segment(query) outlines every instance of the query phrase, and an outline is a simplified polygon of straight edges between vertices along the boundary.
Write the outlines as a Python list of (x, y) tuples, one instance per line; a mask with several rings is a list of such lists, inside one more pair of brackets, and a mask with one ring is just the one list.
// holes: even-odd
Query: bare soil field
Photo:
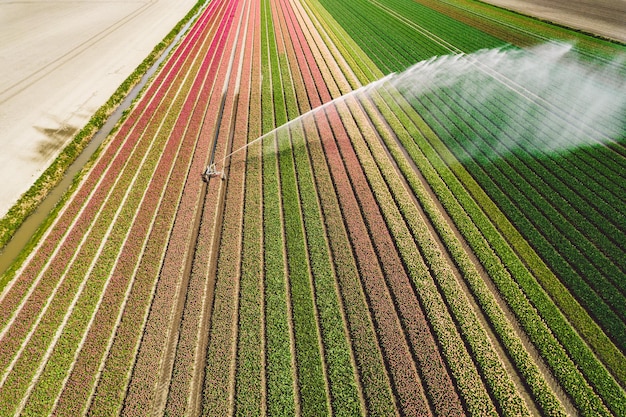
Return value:
[(93, 0), (59, 1), (55, 0), (35, 1), (0, 0), (0, 185), (0, 217), (4, 215), (21, 194), (26, 191), (58, 154), (63, 147), (150, 52), (194, 5), (197, 0), (145, 0), (125, 1)]
[(626, 43), (626, 0), (482, 0), (487, 3), (495, 5), (531, 16), (573, 28), (600, 35), (604, 37)]

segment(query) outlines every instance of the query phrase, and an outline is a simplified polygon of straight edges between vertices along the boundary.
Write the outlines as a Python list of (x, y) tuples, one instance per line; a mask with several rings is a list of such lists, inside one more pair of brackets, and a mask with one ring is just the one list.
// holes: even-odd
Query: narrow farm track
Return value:
[[(619, 114), (608, 114), (579, 128), (594, 141), (584, 148), (550, 149), (552, 141), (571, 136), (573, 118), (562, 111), (585, 112), (585, 103), (571, 103), (565, 86), (525, 82), (485, 62), (473, 62), (466, 77), (475, 84), (498, 84), (469, 95), (454, 82), (417, 93), (378, 80), (433, 56), (509, 46), (498, 51), (502, 56), (535, 45), (542, 40), (580, 39), (556, 72), (570, 77), (573, 64), (608, 69), (592, 81), (620, 91), (620, 66), (613, 62), (623, 47), (467, 0), (210, 0), (125, 118), (84, 172), (51, 225), (0, 294), (0, 415), (111, 416), (115, 415), (264, 416), (380, 415), (415, 416), (617, 416), (626, 414), (626, 339), (625, 280), (624, 127)], [(213, 163), (218, 175), (201, 175)]]

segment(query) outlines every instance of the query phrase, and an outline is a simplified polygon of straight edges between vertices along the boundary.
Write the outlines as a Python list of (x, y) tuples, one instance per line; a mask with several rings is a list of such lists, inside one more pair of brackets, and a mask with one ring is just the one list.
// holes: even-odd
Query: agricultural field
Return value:
[(626, 407), (626, 47), (470, 0), (210, 0), (124, 119), (87, 166), (35, 246), (2, 277), (0, 299), (0, 415), (108, 416), (185, 415), (313, 415), (508, 416), (544, 415), (625, 416)]

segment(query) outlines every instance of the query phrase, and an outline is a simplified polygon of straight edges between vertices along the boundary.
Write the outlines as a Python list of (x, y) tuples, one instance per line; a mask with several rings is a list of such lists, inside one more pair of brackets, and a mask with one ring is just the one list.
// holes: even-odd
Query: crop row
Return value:
[[(498, 272), (497, 265), (490, 261), (486, 263), (491, 251), (480, 245), (480, 240), (467, 234), (471, 231), (470, 224), (464, 225), (460, 224), (459, 228), (479, 257), (498, 286), (501, 293), (506, 299), (530, 337), (551, 366), (557, 366), (562, 378), (572, 378), (576, 379), (577, 371), (570, 370), (566, 374), (564, 364), (568, 363), (567, 357), (552, 353), (555, 347), (547, 348), (551, 345), (556, 346), (553, 337), (547, 337), (546, 329), (542, 330), (543, 325), (538, 318), (531, 319), (536, 313), (521, 301), (525, 299), (508, 291), (515, 291), (516, 285), (505, 287), (504, 281), (499, 281), (508, 275), (502, 271)], [(541, 299), (543, 295), (532, 278), (525, 278), (524, 289), (533, 299), (533, 305), (543, 311), (550, 306), (550, 302)], [(520, 280), (528, 272), (522, 267), (515, 267), (515, 257), (507, 253), (506, 245), (498, 244), (493, 246), (515, 275), (516, 279)], [(478, 217), (479, 213), (478, 207), (467, 206), (470, 200), (466, 200), (464, 209), (472, 213), (473, 221), (479, 224), (483, 224), (481, 231), (491, 242), (497, 242), (495, 231), (489, 231), (490, 226)], [(572, 390), (572, 397), (579, 402), (579, 407), (583, 407), (587, 400), (583, 397), (594, 394), (589, 393), (581, 396), (580, 389), (586, 385), (579, 382), (573, 383), (562, 379), (561, 383), (566, 390)], [(571, 332), (568, 325), (561, 324), (557, 327), (553, 324), (550, 329), (562, 332)], [(456, 185), (450, 182), (452, 178), (440, 170), (439, 174), (454, 191)], [(447, 209), (456, 222), (460, 221), (459, 215), (463, 212), (456, 212), (448, 206)], [(561, 316), (553, 311), (546, 317), (549, 321), (556, 322)], [(464, 198), (461, 189), (457, 189), (455, 196)], [(439, 193), (438, 198), (446, 205), (444, 197)], [(538, 337), (543, 332), (544, 336)], [(432, 155), (429, 159), (434, 159)], [(434, 140), (434, 137), (428, 139)]]
[[(438, 325), (439, 327), (440, 328), (445, 328), (445, 325), (439, 320), (436, 317), (442, 313), (440, 311), (439, 313), (435, 313), (430, 315), (431, 322), (438, 323), (436, 322), (439, 321), (439, 324), (432, 324), (437, 328)], [(390, 197), (386, 197), (384, 198), (380, 198), (379, 200), (379, 204), (383, 205), (385, 201), (389, 201)], [(437, 302), (432, 302), (428, 301), (430, 302), (426, 302), (423, 304), (430, 305), (438, 305), (436, 304), (442, 305), (441, 301)], [(397, 237), (396, 242), (401, 242), (396, 244), (402, 245), (406, 240), (407, 239), (398, 238)], [(424, 296), (428, 298), (429, 296), (431, 297), (427, 291), (423, 291), (421, 296)], [(448, 347), (448, 351), (450, 351), (451, 347), (455, 345), (455, 342), (447, 345)], [(386, 208), (387, 207), (393, 211), (393, 210), (389, 204), (386, 204)], [(401, 229), (395, 229), (398, 231), (395, 233), (402, 233)], [(514, 409), (514, 407), (507, 407), (508, 411)], [(411, 266), (408, 267), (413, 269), (411, 270), (415, 270), (415, 267)], [(468, 390), (467, 392), (470, 397), (472, 395), (468, 393), (472, 390)], [(462, 304), (459, 302), (457, 302), (457, 306), (459, 306)], [(408, 238), (409, 240), (408, 239), (409, 242), (413, 240), (412, 238)], [(463, 361), (460, 361), (456, 360), (455, 362), (459, 363)], [(413, 256), (416, 256), (415, 252), (413, 252)], [(411, 262), (408, 264), (412, 264), (415, 262)], [(502, 384), (502, 381), (499, 381), (500, 384)], [(430, 294), (432, 294), (432, 288), (431, 290)], [(436, 288), (434, 291), (437, 292)], [(344, 123), (346, 122), (344, 118)], [(451, 336), (448, 336), (448, 340), (449, 338)], [(405, 238), (408, 236), (404, 236)], [(410, 255), (406, 257), (410, 257)], [(424, 284), (420, 284), (420, 286), (422, 285)], [(458, 345), (457, 341), (456, 345)], [(419, 288), (418, 291), (420, 291)], [(454, 330), (453, 333), (455, 333)]]
[(190, 250), (193, 250), (196, 211), (201, 209), (200, 200), (202, 183), (197, 176), (207, 164), (214, 135), (210, 133), (217, 128), (214, 124), (204, 122), (205, 114), (216, 114), (221, 98), (219, 91), (226, 78), (226, 67), (222, 63), (230, 56), (224, 52), (232, 50), (232, 28), (234, 24), (235, 11), (240, 4), (236, 2), (229, 2), (219, 23), (219, 29), (214, 38), (213, 59), (204, 61), (205, 71), (201, 71), (196, 78), (193, 90), (199, 93), (198, 101), (192, 100), (193, 105), (182, 111), (190, 117), (187, 135), (199, 138), (188, 169), (186, 180), (182, 187), (182, 194), (159, 275), (158, 282), (137, 356), (125, 400), (124, 414), (133, 415), (143, 409), (154, 407), (159, 410), (163, 400), (157, 396), (160, 392), (158, 388), (164, 381), (168, 382), (172, 364), (168, 361), (173, 355), (168, 354), (173, 348), (170, 341), (172, 332), (176, 335), (174, 340), (178, 340), (179, 309), (180, 299), (186, 295), (188, 275), (188, 271), (185, 267)]
[[(362, 263), (358, 264), (350, 247), (349, 233), (353, 233), (354, 226), (348, 228), (342, 219), (340, 203), (346, 204), (347, 179), (333, 182), (320, 140), (333, 134), (327, 118), (322, 116), (305, 124), (308, 146), (312, 156), (312, 165), (318, 190), (345, 190), (340, 198), (334, 192), (319, 192), (318, 197), (322, 210), (336, 271), (336, 281), (345, 313), (346, 325), (351, 338), (355, 365), (359, 371), (359, 378), (362, 389), (366, 409), (375, 414), (387, 415), (395, 409), (393, 402), (391, 388), (384, 366), (381, 348), (378, 344), (372, 321), (374, 317), (370, 316), (367, 301), (373, 292), (365, 290), (358, 277), (359, 273), (357, 268), (365, 268)], [(328, 101), (330, 97), (316, 62), (312, 60), (313, 54), (305, 49), (303, 54), (308, 64), (299, 66), (303, 69), (304, 83), (312, 106), (317, 107), (324, 101)], [(366, 246), (356, 241), (361, 255)], [(301, 47), (308, 45), (301, 41)], [(292, 8), (298, 6), (292, 2)], [(315, 54), (319, 62), (320, 55)], [(301, 18), (303, 13), (299, 11)]]
[[(168, 241), (176, 213), (177, 205), (171, 205), (171, 207), (162, 207), (159, 216), (162, 220), (151, 233), (149, 244), (142, 262), (154, 262), (154, 265), (146, 265), (139, 269), (138, 274), (141, 280), (153, 284), (148, 288), (139, 286), (137, 290), (139, 295), (143, 291), (150, 291), (143, 298), (142, 302), (129, 305), (129, 310), (137, 312), (131, 317), (125, 317), (121, 324), (120, 329), (127, 339), (116, 340), (112, 348), (114, 352), (120, 348), (124, 349), (123, 354), (111, 361), (110, 366), (111, 372), (120, 366), (125, 370), (114, 375), (110, 375), (115, 383), (116, 378), (126, 378), (133, 364), (139, 341), (142, 335), (143, 324), (132, 327), (134, 323), (143, 323), (147, 319), (150, 303), (154, 296), (156, 283), (165, 254), (165, 247), (164, 243)], [(193, 152), (190, 148), (186, 153), (186, 158), (180, 160), (182, 170), (178, 171), (178, 183), (171, 183), (172, 187), (168, 187), (167, 192), (168, 202), (180, 201), (184, 183), (188, 179)], [(121, 389), (121, 393), (114, 393), (110, 394), (118, 397), (121, 402), (125, 391), (125, 383), (105, 386), (101, 392), (105, 393)], [(126, 413), (131, 412), (134, 404), (127, 401), (124, 409)], [(188, 137), (197, 139), (198, 133), (189, 132)], [(215, 40), (211, 53), (215, 55), (216, 49), (215, 45), (219, 41)], [(130, 344), (133, 348), (124, 348), (124, 344)], [(207, 65), (212, 60), (207, 60), (203, 65)], [(109, 362), (104, 371), (108, 371)], [(153, 395), (149, 391), (146, 395)]]
[[(435, 395), (435, 393), (437, 394), (441, 394), (444, 392), (446, 392), (446, 390), (442, 390), (438, 391), (434, 390), (429, 394)], [(422, 368), (423, 372), (427, 372), (429, 371), (429, 367), (423, 365), (422, 363)], [(343, 119), (343, 123), (346, 123), (346, 121), (347, 120)], [(415, 304), (415, 302), (412, 303)], [(431, 363), (430, 365), (432, 365)], [(449, 392), (448, 393), (449, 395)]]
[[(329, 391), (328, 380), (328, 365), (325, 359), (326, 350), (321, 336), (319, 311), (314, 296), (314, 282), (318, 277), (313, 275), (311, 254), (308, 248), (323, 243), (313, 241), (310, 232), (312, 228), (310, 221), (306, 226), (304, 216), (313, 221), (312, 215), (307, 209), (317, 203), (313, 187), (306, 193), (306, 185), (312, 183), (311, 173), (308, 163), (308, 156), (303, 148), (304, 134), (302, 126), (296, 126), (288, 130), (282, 128), (277, 134), (280, 179), (287, 258), (287, 267), (294, 320), (294, 330), (296, 351), (297, 377), (299, 381), (306, 381), (306, 390), (300, 383), (300, 408), (305, 415), (327, 415), (331, 404), (327, 395)], [(299, 75), (300, 70), (297, 64), (294, 49), (294, 34), (286, 28), (285, 15), (289, 10), (288, 6), (279, 2), (273, 2), (273, 16), (279, 63), (288, 119), (293, 119), (300, 114), (299, 104), (302, 98), (308, 103)], [(319, 217), (313, 222), (319, 225)]]
[[(95, 265), (91, 261), (96, 255), (102, 251), (102, 246), (98, 243), (106, 241), (102, 237), (110, 234), (109, 219), (119, 216), (120, 202), (128, 200), (128, 194), (111, 192), (109, 196), (113, 197), (101, 210), (98, 219), (80, 241), (79, 248), (74, 255), (63, 260), (70, 263), (69, 268), (63, 264), (52, 265), (53, 269), (47, 269), (45, 273), (60, 277), (59, 284), (36, 320), (37, 332), (34, 328), (26, 338), (16, 339), (22, 343), (22, 348), (27, 347), (31, 356), (24, 362), (13, 362), (10, 369), (20, 375), (25, 384), (28, 380), (23, 380), (32, 375), (25, 367), (29, 369), (38, 365), (38, 361), (33, 361), (29, 358), (43, 356), (37, 348), (42, 349), (45, 342), (49, 340), (49, 334), (54, 332), (64, 314), (63, 325), (67, 322), (70, 313), (74, 313), (73, 308), (78, 301), (87, 282), (84, 277), (90, 274)], [(129, 172), (122, 181), (115, 181), (115, 189), (122, 189), (132, 183), (136, 183), (137, 175)], [(130, 162), (140, 165), (147, 160), (139, 154), (135, 153), (136, 159), (130, 158)], [(87, 290), (94, 289), (97, 293), (99, 288), (98, 280), (91, 279)], [(151, 175), (153, 167), (148, 167), (146, 172), (141, 179)], [(25, 327), (30, 322), (24, 318), (19, 321)], [(9, 377), (9, 382), (5, 387), (7, 394), (11, 385)], [(15, 334), (13, 330), (8, 333), (9, 337)], [(76, 294), (72, 299), (67, 296)], [(83, 308), (91, 309), (90, 305)], [(5, 344), (9, 349), (11, 344)], [(108, 214), (106, 221), (104, 214)], [(83, 325), (87, 322), (79, 323), (79, 325)], [(108, 182), (113, 183), (110, 177)], [(102, 278), (107, 277), (103, 273)], [(62, 326), (57, 331), (61, 330)]]
[[(596, 362), (592, 358), (584, 359), (590, 355), (585, 353), (585, 349), (578, 349), (578, 353), (575, 356), (577, 361), (585, 362), (591, 365), (582, 368), (585, 373), (596, 386), (603, 387), (600, 391), (602, 395), (608, 398), (614, 398), (613, 403), (618, 405), (619, 401), (615, 401), (622, 396), (619, 394), (621, 390), (618, 386), (611, 387), (611, 378), (607, 375), (598, 376), (597, 365), (592, 365), (590, 364)], [(494, 178), (496, 170), (492, 169), (490, 172)], [(520, 208), (524, 208), (523, 204), (519, 205), (520, 201), (518, 199), (518, 204)], [(617, 294), (613, 293), (614, 298)]]
[[(551, 224), (544, 224), (540, 229), (564, 256), (580, 273), (591, 281), (593, 287), (619, 312), (623, 303), (618, 290), (612, 287), (607, 278), (621, 276), (614, 265), (604, 259), (604, 254), (589, 242), (579, 229), (584, 230), (588, 221), (584, 220), (574, 226), (564, 218), (562, 213), (567, 211), (569, 203), (560, 198), (554, 190), (537, 190), (542, 187), (548, 188), (544, 182), (538, 178), (535, 170), (529, 170), (527, 166), (512, 155), (505, 160), (495, 160), (488, 170), (491, 177), (514, 201), (517, 197), (517, 204), (528, 217), (537, 223), (545, 219)], [(457, 115), (456, 111), (460, 111), (456, 104), (445, 104), (450, 110), (448, 116), (454, 130), (464, 128), (471, 129), (488, 138), (492, 135), (481, 125), (470, 128), (463, 119), (463, 114)], [(453, 147), (460, 152), (480, 153), (475, 158), (494, 152), (490, 147), (481, 151), (468, 149), (464, 139), (460, 139)], [(479, 167), (470, 160), (465, 163), (476, 178), (480, 178)], [(444, 103), (440, 98), (432, 97), (430, 102), (440, 104)], [(480, 146), (480, 140), (473, 141)], [(511, 189), (520, 190), (515, 194)], [(600, 276), (600, 270), (606, 278)], [(482, 184), (486, 181), (478, 179)], [(551, 236), (559, 236), (558, 240)], [(505, 143), (505, 138), (499, 143)], [(571, 246), (564, 247), (565, 243)], [(573, 250), (575, 254), (569, 255)], [(525, 163), (530, 165), (532, 161)]]
[[(145, 229), (145, 225), (137, 225), (137, 233), (144, 233), (145, 246), (141, 262), (134, 266), (124, 263), (120, 266), (130, 269), (135, 279), (132, 287), (128, 288), (123, 304), (124, 309), (120, 311), (114, 330), (116, 334), (115, 340), (110, 340), (107, 347), (108, 355), (100, 360), (104, 361), (98, 371), (98, 375), (102, 372), (103, 377), (99, 379), (98, 392), (95, 401), (96, 406), (91, 410), (108, 410), (121, 408), (120, 390), (125, 390), (125, 379), (128, 374), (128, 367), (134, 355), (137, 338), (141, 331), (145, 317), (146, 304), (151, 300), (159, 264), (168, 230), (167, 226), (172, 224), (165, 219), (172, 219), (175, 212), (175, 206), (171, 204), (165, 204), (160, 206), (154, 216), (151, 228)], [(186, 174), (187, 158), (180, 158), (177, 162), (170, 179), (169, 184), (180, 183)], [(164, 201), (176, 201), (179, 187), (171, 187), (161, 193)], [(75, 400), (75, 394), (71, 389), (66, 396), (66, 404), (72, 404)], [(105, 408), (98, 408), (96, 404), (105, 405)], [(127, 250), (137, 250), (130, 245)], [(100, 363), (90, 364), (92, 368)], [(93, 395), (93, 393), (84, 393), (81, 395)], [(190, 151), (185, 151), (183, 155), (188, 155)], [(98, 337), (95, 331), (92, 337)], [(85, 361), (90, 359), (86, 354)], [(99, 401), (103, 396), (105, 401)], [(110, 401), (115, 397), (117, 401)]]
[[(185, 402), (190, 403), (200, 399), (204, 389), (204, 414), (225, 415), (229, 413), (229, 394), (233, 389), (233, 363), (235, 333), (237, 280), (232, 278), (238, 276), (241, 250), (240, 214), (230, 215), (241, 208), (243, 172), (231, 172), (224, 166), (225, 183), (217, 179), (209, 181), (207, 193), (201, 206), (203, 210), (180, 332), (166, 412), (172, 413), (184, 410), (188, 413), (198, 413), (185, 408)], [(236, 12), (236, 23), (231, 34), (233, 46), (224, 60), (230, 60), (229, 71), (222, 82), (225, 87), (219, 97), (221, 103), (220, 120), (216, 120), (215, 131), (211, 133), (216, 139), (215, 160), (220, 160), (231, 147), (245, 143), (248, 123), (247, 111), (241, 111), (248, 106), (251, 46), (255, 35), (250, 29), (254, 26), (255, 9), (250, 2), (241, 2)], [(222, 245), (229, 248), (225, 258), (216, 254)], [(224, 213), (223, 217), (219, 207), (224, 201)], [(235, 91), (240, 91), (239, 101), (235, 96)], [(223, 218), (222, 225), (215, 220)], [(223, 199), (224, 188), (228, 191)], [(207, 348), (206, 331), (209, 337)], [(202, 379), (204, 371), (207, 375)]]
[[(544, 149), (549, 149), (551, 138), (566, 133), (567, 126), (562, 127), (554, 123), (546, 123), (538, 127), (535, 115), (543, 110), (537, 107), (519, 106), (518, 100), (510, 94), (502, 94), (502, 98), (496, 97), (491, 100), (483, 100), (482, 109), (471, 105), (473, 117), (490, 119), (496, 129), (502, 129), (502, 123), (509, 129), (514, 129), (515, 134), (512, 138), (510, 131), (500, 135), (504, 142), (517, 144), (518, 148), (512, 147), (512, 151), (519, 155), (520, 159), (530, 167), (558, 193), (555, 197), (561, 197), (578, 212), (584, 215), (583, 224), (591, 223), (602, 231), (602, 234), (583, 229), (601, 249), (608, 248), (612, 245), (623, 246), (612, 225), (624, 228), (623, 217), (618, 212), (623, 209), (618, 203), (618, 195), (610, 190), (615, 186), (616, 177), (607, 177), (599, 172), (602, 166), (618, 172), (621, 168), (608, 159), (601, 156), (606, 147), (596, 147), (591, 153), (590, 158), (597, 154), (590, 164), (595, 168), (595, 181), (613, 184), (610, 188), (600, 187), (605, 190), (599, 197), (597, 192), (592, 196), (588, 183), (590, 174), (588, 165), (575, 158), (580, 152), (571, 152), (569, 157), (560, 158), (559, 164), (551, 164), (544, 168), (544, 158), (537, 160), (529, 158), (527, 154), (549, 158), (555, 156)], [(547, 132), (551, 137), (543, 137), (530, 134), (534, 130)], [(613, 262), (619, 262), (621, 255), (611, 256)], [(570, 211), (564, 211), (568, 217), (576, 215)], [(567, 175), (562, 172), (567, 169), (572, 173)], [(547, 175), (546, 169), (554, 175)], [(571, 222), (578, 222), (580, 218), (575, 219)], [(613, 240), (607, 242), (607, 236)], [(607, 202), (602, 201), (603, 197)]]
[[(424, 186), (395, 144), (393, 139), (385, 137), (386, 144), (390, 149), (429, 219), (438, 233), (472, 291), (474, 296), (492, 325), (503, 346), (510, 356), (518, 371), (526, 381), (534, 396), (537, 403), (546, 414), (562, 415), (563, 412), (558, 400), (550, 389), (512, 327), (470, 259), (446, 223), (440, 211), (428, 194)], [(399, 136), (411, 157), (418, 161), (421, 170), (426, 171), (427, 163), (423, 154), (417, 148), (411, 148), (411, 138), (420, 134), (410, 120), (401, 105), (395, 101), (391, 94), (385, 93), (380, 99), (376, 100), (376, 105), (385, 114), (385, 118), (392, 127), (395, 134)], [(419, 228), (413, 227), (418, 232)]]

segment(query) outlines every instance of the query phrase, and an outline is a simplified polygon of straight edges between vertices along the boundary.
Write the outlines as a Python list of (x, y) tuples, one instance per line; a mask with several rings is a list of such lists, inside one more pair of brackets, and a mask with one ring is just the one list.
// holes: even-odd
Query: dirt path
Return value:
[(0, 150), (0, 216), (4, 215), (10, 207), (31, 185), (51, 162), (66, 143), (88, 121), (91, 116), (110, 96), (123, 81), (193, 6), (197, 0), (138, 0), (126, 2), (114, 2), (105, 0), (51, 1), (32, 1), (16, 2), (0, 0), (0, 74)]

